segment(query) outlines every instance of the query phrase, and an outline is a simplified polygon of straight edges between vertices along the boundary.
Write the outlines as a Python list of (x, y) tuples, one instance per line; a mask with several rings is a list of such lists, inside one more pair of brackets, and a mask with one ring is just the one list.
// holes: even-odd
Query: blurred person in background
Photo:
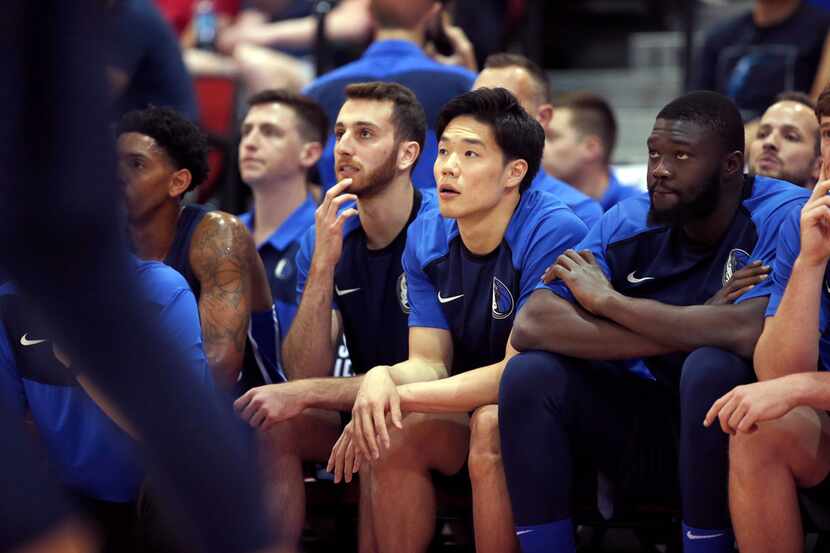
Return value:
[(604, 98), (588, 92), (581, 92), (563, 95), (555, 101), (555, 114), (548, 126), (543, 164), (550, 174), (567, 182), (599, 202), (605, 212), (618, 202), (643, 192), (639, 188), (621, 183), (610, 166), (617, 135), (617, 124), (612, 108)]
[(814, 104), (806, 94), (794, 92), (778, 94), (775, 102), (765, 112), (755, 128), (755, 135), (751, 136), (748, 148), (748, 167), (750, 173), (785, 180), (806, 188), (812, 188), (818, 177), (821, 165), (819, 126), (816, 116)]
[(736, 102), (745, 121), (758, 117), (772, 104), (776, 95), (784, 90), (794, 90), (817, 95), (826, 82), (820, 75), (820, 65), (830, 70), (830, 56), (823, 55), (830, 25), (830, 12), (802, 0), (755, 0), (750, 11), (728, 20), (720, 22), (707, 31), (703, 45), (697, 56), (690, 88), (712, 90), (725, 94)]
[(111, 0), (107, 31), (109, 40), (107, 73), (112, 90), (115, 114), (120, 115), (132, 110), (143, 109), (151, 105), (171, 107), (191, 121), (198, 121), (198, 109), (192, 82), (182, 58), (182, 53), (174, 32), (151, 0)]
[(249, 107), (241, 126), (241, 140), (239, 146), (239, 168), (242, 181), (250, 187), (253, 193), (253, 209), (239, 216), (251, 233), (265, 268), (280, 325), (281, 338), (287, 334), (297, 308), (299, 299), (296, 291), (297, 271), (295, 260), (302, 236), (314, 223), (314, 216), (317, 204), (311, 192), (308, 174), (319, 159), (328, 134), (327, 118), (321, 107), (313, 100), (285, 90), (265, 90), (251, 97), (248, 102)]
[[(428, 130), (425, 144), (413, 174), (413, 181), (416, 187), (432, 189), (435, 185), (432, 168), (437, 155), (437, 145), (432, 127), (440, 110), (450, 99), (470, 89), (475, 79), (475, 74), (469, 68), (443, 64), (429, 57), (424, 49), (429, 41), (442, 33), (447, 35), (451, 51), (464, 54), (461, 58), (475, 65), (469, 42), (460, 44), (463, 34), (446, 32), (447, 21), (442, 17), (443, 2), (432, 0), (370, 0), (369, 8), (377, 29), (374, 41), (359, 59), (317, 78), (303, 91), (322, 105), (330, 120), (334, 121), (345, 100), (344, 88), (349, 84), (370, 81), (387, 81), (402, 84), (414, 92), (425, 112)], [(327, 190), (337, 182), (333, 160), (334, 139), (331, 134), (319, 166), (322, 187)]]
[[(507, 89), (517, 98), (524, 109), (546, 130), (554, 118), (554, 109), (550, 102), (550, 87), (542, 69), (530, 60), (520, 55), (500, 53), (492, 55), (486, 59), (484, 68), (474, 83), (474, 88), (491, 87), (499, 87)], [(602, 214), (602, 209), (596, 201), (566, 182), (548, 174), (544, 167), (540, 167), (531, 184), (531, 189), (538, 189), (551, 193), (564, 203), (590, 228), (598, 221)]]

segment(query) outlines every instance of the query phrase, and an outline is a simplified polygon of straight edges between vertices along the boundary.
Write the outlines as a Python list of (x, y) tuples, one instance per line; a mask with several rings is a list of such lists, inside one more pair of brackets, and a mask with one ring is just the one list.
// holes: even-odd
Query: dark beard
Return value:
[(348, 190), (359, 198), (365, 199), (376, 196), (386, 190), (395, 176), (397, 171), (397, 149), (396, 147), (382, 165), (366, 176), (356, 189)]
[(655, 210), (653, 202), (653, 192), (649, 191), (651, 202), (648, 214), (648, 224), (653, 225), (680, 227), (694, 221), (702, 219), (713, 213), (719, 201), (721, 184), (719, 174), (713, 174), (706, 182), (703, 188), (695, 197), (690, 200), (683, 199), (673, 208), (661, 210)]

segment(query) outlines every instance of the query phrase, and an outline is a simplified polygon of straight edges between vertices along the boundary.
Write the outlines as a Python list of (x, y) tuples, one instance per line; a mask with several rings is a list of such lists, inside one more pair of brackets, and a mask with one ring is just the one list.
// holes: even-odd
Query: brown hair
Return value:
[(388, 101), (393, 103), (392, 122), (395, 128), (395, 136), (398, 141), (404, 140), (417, 142), (421, 151), (423, 151), (426, 133), (426, 116), (422, 106), (413, 92), (408, 88), (397, 83), (389, 82), (350, 83), (344, 91), (348, 99), (363, 100)]
[(550, 84), (544, 71), (540, 66), (524, 56), (516, 54), (506, 53), (498, 53), (488, 56), (485, 62), (484, 68), (496, 69), (514, 67), (518, 67), (524, 69), (531, 77), (536, 84), (539, 103), (547, 103), (551, 101), (552, 94)]
[(555, 101), (555, 107), (560, 108), (566, 108), (571, 110), (571, 124), (582, 137), (589, 135), (597, 135), (605, 148), (605, 162), (609, 163), (616, 143), (617, 133), (617, 123), (612, 109), (606, 100), (600, 96), (589, 92), (574, 92), (561, 95)]
[(299, 122), (299, 132), (303, 139), (312, 142), (319, 142), (325, 146), (328, 134), (328, 119), (322, 107), (314, 100), (305, 96), (283, 89), (268, 89), (260, 92), (252, 96), (248, 101), (248, 107), (272, 103), (282, 104), (290, 108), (295, 114)]

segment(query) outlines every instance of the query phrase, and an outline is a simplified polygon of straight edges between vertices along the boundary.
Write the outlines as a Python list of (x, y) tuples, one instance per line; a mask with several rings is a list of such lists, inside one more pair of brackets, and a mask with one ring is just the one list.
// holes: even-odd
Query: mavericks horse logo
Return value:
[(747, 265), (750, 258), (750, 254), (743, 250), (735, 248), (731, 250), (725, 264), (722, 279), (722, 285), (725, 286), (735, 273), (742, 268)]
[(404, 314), (410, 314), (410, 305), (408, 299), (407, 283), (405, 273), (402, 273), (397, 280), (397, 294), (399, 303)]

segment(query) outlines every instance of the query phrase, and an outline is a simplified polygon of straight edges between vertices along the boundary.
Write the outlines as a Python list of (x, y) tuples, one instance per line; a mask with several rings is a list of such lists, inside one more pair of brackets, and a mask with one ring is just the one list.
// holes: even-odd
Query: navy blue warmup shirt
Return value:
[[(266, 241), (258, 245), (257, 249), (262, 261), (268, 278), (281, 332), (281, 337), (286, 336), (297, 310), (299, 297), (296, 292), (297, 272), (295, 261), (302, 237), (307, 230), (314, 225), (315, 212), (317, 205), (310, 193), (305, 202), (298, 207), (271, 235)], [(253, 210), (238, 217), (252, 232), (254, 227), (255, 215)]]
[[(770, 297), (766, 312), (767, 317), (775, 316), (780, 305), (796, 259), (800, 252), (800, 210), (793, 210), (780, 229), (778, 237), (778, 247), (771, 278), (754, 289), (756, 295), (768, 293)], [(819, 344), (819, 369), (824, 370), (830, 370), (830, 335), (828, 328), (830, 321), (830, 272), (826, 268), (824, 280), (821, 292), (819, 326), (820, 339)]]
[[(8, 283), (0, 291), (0, 393), (6, 397), (8, 405), (19, 410), (21, 417), (29, 409), (42, 439), (63, 482), (76, 493), (104, 501), (117, 502), (135, 502), (143, 476), (136, 445), (92, 400), (76, 381), (73, 371), (66, 368), (55, 355), (53, 343), (43, 325)], [(197, 306), (191, 290), (179, 273), (158, 262), (150, 261), (136, 262), (138, 275), (146, 297), (158, 317), (158, 324), (168, 332), (189, 361), (188, 365), (199, 381), (212, 388), (210, 373), (203, 350)]]
[[(353, 374), (361, 374), (378, 365), (391, 365), (408, 359), (408, 330), (407, 321), (410, 310), (407, 294), (408, 283), (401, 264), (401, 259), (407, 239), (407, 229), (423, 217), (434, 217), (435, 194), (425, 194), (416, 189), (411, 213), (407, 224), (390, 244), (379, 250), (370, 250), (367, 246), (367, 238), (357, 215), (346, 221), (341, 257), (336, 266), (334, 279), (333, 308), (340, 311)], [(311, 227), (304, 237), (297, 258), (298, 276), (297, 285), (298, 295), (301, 295), (307, 280), (315, 245), (315, 229)]]
[[(425, 111), (428, 130), (425, 145), (412, 175), (415, 186), (426, 188), (434, 187), (433, 167), (437, 154), (437, 144), (434, 129), (439, 112), (449, 100), (471, 89), (476, 74), (464, 68), (441, 64), (427, 56), (417, 44), (402, 40), (383, 40), (374, 42), (359, 59), (321, 76), (307, 86), (302, 92), (320, 103), (332, 123), (336, 122), (339, 111), (346, 99), (344, 90), (348, 84), (372, 81), (396, 82), (412, 90)], [(324, 191), (336, 183), (334, 164), (334, 138), (330, 136), (318, 166)]]
[(570, 208), (585, 224), (590, 230), (603, 214), (603, 210), (597, 201), (565, 182), (552, 176), (540, 169), (531, 184), (529, 190), (540, 190), (552, 194)]
[[(242, 393), (255, 386), (285, 381), (280, 362), (280, 329), (276, 311), (273, 307), (266, 311), (251, 313), (250, 321), (237, 391)], [(198, 302), (200, 297), (201, 286), (190, 264), (190, 253), (193, 235), (199, 224), (210, 210), (200, 205), (187, 205), (182, 210), (179, 216), (174, 240), (164, 262), (181, 273), (189, 284)]]
[[(774, 262), (779, 228), (790, 212), (799, 209), (809, 195), (808, 191), (789, 183), (771, 178), (745, 176), (742, 202), (720, 243), (712, 247), (691, 242), (681, 228), (648, 224), (647, 217), (650, 205), (649, 196), (645, 194), (623, 201), (610, 210), (575, 249), (591, 251), (615, 290), (629, 297), (652, 299), (669, 305), (701, 305), (717, 293), (735, 272), (752, 261), (759, 260), (768, 265)], [(648, 359), (645, 364), (654, 376), (675, 375), (680, 363), (678, 353)], [(573, 303), (577, 301), (562, 281), (554, 281), (548, 285), (539, 284)], [(648, 374), (638, 359), (628, 363), (636, 374)], [(742, 296), (741, 301), (764, 295), (756, 287)]]
[(585, 224), (562, 202), (548, 193), (528, 190), (522, 196), (499, 246), (489, 254), (481, 256), (471, 253), (463, 243), (455, 220), (443, 218), (437, 210), (417, 220), (410, 228), (403, 262), (406, 273), (410, 308), (409, 326), (446, 329), (452, 334), (454, 351), (452, 374), (492, 364), (502, 359), (515, 315), (536, 286), (545, 270), (560, 254), (580, 241), (588, 231)]

